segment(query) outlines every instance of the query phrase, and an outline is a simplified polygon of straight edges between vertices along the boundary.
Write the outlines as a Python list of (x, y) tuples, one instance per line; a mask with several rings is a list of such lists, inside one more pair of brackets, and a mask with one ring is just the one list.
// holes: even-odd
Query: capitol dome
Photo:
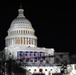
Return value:
[(22, 26), (26, 26), (24, 27), (28, 26), (32, 26), (30, 21), (27, 19), (25, 17), (23, 13), (25, 11), (23, 9), (19, 9), (18, 11), (18, 15), (17, 18), (12, 21), (11, 26), (12, 27), (16, 26), (14, 27)]
[(19, 46), (23, 46), (24, 45), (26, 47), (36, 47), (37, 45), (37, 38), (34, 33), (35, 33), (35, 31), (32, 26), (31, 22), (27, 19), (26, 18), (24, 15), (23, 11), (24, 13), (24, 11), (21, 7), (18, 11), (18, 15), (17, 18), (14, 19), (11, 24), (9, 29), (8, 30), (8, 36), (5, 38), (6, 42), (6, 46), (10, 46), (14, 45)]

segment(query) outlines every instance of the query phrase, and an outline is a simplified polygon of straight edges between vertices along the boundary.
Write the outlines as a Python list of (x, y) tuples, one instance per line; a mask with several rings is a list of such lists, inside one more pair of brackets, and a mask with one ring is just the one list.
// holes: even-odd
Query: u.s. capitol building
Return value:
[[(18, 11), (18, 15), (16, 19), (13, 20), (11, 24), (9, 29), (8, 30), (8, 34), (5, 39), (5, 44), (6, 46), (4, 50), (5, 50), (5, 57), (6, 55), (5, 59), (8, 60), (10, 58), (15, 59), (13, 60), (17, 60), (17, 62), (21, 63), (21, 65), (23, 68), (28, 70), (31, 74), (36, 73), (42, 72), (46, 74), (47, 75), (49, 73), (51, 75), (51, 73), (60, 73), (61, 66), (59, 66), (62, 63), (65, 64), (64, 61), (68, 61), (65, 63), (69, 63), (69, 60), (68, 53), (65, 54), (64, 52), (62, 53), (56, 53), (54, 49), (54, 48), (37, 47), (37, 39), (38, 39), (35, 35), (35, 31), (33, 27), (32, 26), (31, 22), (24, 16), (24, 11), (21, 7)], [(59, 64), (58, 67), (57, 64), (58, 64)]]
[[(52, 48), (48, 49), (50, 48), (41, 48), (37, 47), (37, 37), (35, 35), (35, 31), (32, 26), (31, 22), (27, 19), (25, 17), (23, 13), (24, 10), (23, 9), (19, 9), (18, 11), (19, 13), (16, 19), (13, 20), (11, 24), (9, 29), (8, 30), (8, 35), (5, 39), (6, 44), (5, 51), (8, 56), (10, 53), (12, 53), (10, 54), (15, 56), (12, 58), (16, 59), (20, 59), (25, 58), (27, 63), (28, 61), (29, 63), (31, 62), (35, 62), (38, 63), (36, 62), (40, 63), (40, 61), (42, 61), (45, 65), (45, 60), (44, 60), (40, 57), (45, 56), (49, 56), (47, 55), (53, 56), (54, 54), (54, 49)], [(54, 63), (54, 59), (52, 59), (54, 58), (50, 59), (50, 63)], [(39, 57), (40, 60), (38, 60), (38, 58), (39, 56), (40, 58)], [(31, 60), (28, 60), (29, 59)]]

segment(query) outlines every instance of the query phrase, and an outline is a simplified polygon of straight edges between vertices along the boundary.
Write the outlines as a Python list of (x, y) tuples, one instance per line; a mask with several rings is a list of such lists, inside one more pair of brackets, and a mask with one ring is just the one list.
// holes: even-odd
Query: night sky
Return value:
[[(72, 1), (71, 2), (66, 0), (67, 1), (61, 2), (63, 0), (59, 1), (50, 1), (52, 2), (45, 0), (47, 1), (42, 1), (36, 0), (34, 1), (30, 0), (32, 1), (24, 0), (26, 1), (22, 1), (22, 4), (24, 11), (25, 9), (24, 14), (25, 15), (27, 19), (29, 19), (32, 24), (32, 25), (35, 30), (35, 34), (38, 38), (38, 46), (41, 47), (54, 48), (56, 52), (69, 52), (71, 54), (76, 54), (76, 26), (75, 28), (76, 24), (76, 2)], [(16, 0), (12, 0), (8, 1), (1, 1), (0, 4), (0, 50), (3, 50), (5, 46), (5, 40), (4, 40), (7, 34), (7, 31), (10, 26), (11, 22), (15, 19), (18, 14), (18, 10), (20, 5), (20, 1)]]

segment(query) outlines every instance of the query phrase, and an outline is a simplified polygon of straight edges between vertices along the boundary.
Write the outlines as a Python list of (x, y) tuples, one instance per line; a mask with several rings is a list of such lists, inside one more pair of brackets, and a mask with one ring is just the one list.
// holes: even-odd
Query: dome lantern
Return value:
[(18, 11), (18, 14), (17, 18), (22, 18), (20, 17), (25, 18), (24, 14), (24, 11), (21, 7)]

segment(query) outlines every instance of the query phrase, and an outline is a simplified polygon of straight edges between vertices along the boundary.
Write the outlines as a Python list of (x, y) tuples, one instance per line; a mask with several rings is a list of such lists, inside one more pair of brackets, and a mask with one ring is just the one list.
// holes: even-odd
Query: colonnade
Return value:
[(28, 29), (24, 30), (17, 30), (8, 32), (8, 34), (9, 36), (14, 35), (34, 35), (34, 31), (30, 30), (26, 30)]
[(12, 45), (20, 44), (27, 45), (36, 45), (37, 47), (37, 39), (25, 37), (17, 37), (19, 38), (15, 37), (17, 38), (11, 38), (6, 40), (6, 44), (7, 46)]

